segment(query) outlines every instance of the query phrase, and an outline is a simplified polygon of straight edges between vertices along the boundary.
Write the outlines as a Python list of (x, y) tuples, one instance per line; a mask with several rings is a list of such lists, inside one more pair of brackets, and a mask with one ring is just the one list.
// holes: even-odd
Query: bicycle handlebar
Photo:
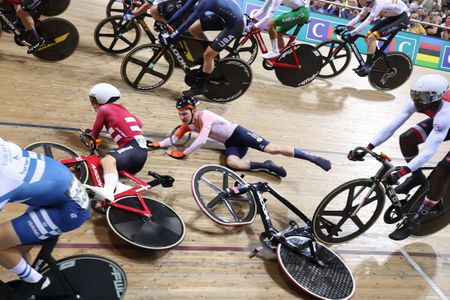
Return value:
[(81, 132), (80, 137), (81, 142), (88, 148), (90, 149), (90, 153), (91, 155), (93, 154), (98, 155), (97, 149), (98, 151), (98, 146), (102, 143), (101, 139), (96, 139), (93, 137), (87, 132), (80, 129)]
[(356, 147), (353, 151), (361, 151), (365, 153), (369, 154), (384, 165), (385, 165), (391, 168), (395, 166), (394, 165), (390, 163), (392, 159), (389, 156), (382, 152), (379, 154), (365, 147), (364, 147), (358, 146), (360, 147)]

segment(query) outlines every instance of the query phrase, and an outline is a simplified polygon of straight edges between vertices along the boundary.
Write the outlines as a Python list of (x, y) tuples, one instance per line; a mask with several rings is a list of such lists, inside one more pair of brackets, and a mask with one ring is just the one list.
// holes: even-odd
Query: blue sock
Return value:
[(294, 148), (294, 157), (297, 158), (306, 160), (311, 161), (315, 161), (316, 157), (307, 153), (304, 152), (297, 148)]
[(250, 168), (251, 170), (258, 169), (267, 169), (267, 165), (265, 163), (261, 162), (254, 162), (250, 161)]

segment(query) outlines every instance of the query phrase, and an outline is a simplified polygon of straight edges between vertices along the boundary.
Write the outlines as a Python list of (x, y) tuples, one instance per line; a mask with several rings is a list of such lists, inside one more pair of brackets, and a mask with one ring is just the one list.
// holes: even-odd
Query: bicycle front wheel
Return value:
[(174, 65), (174, 60), (172, 55), (168, 52), (163, 50), (161, 45), (157, 44), (146, 44), (137, 47), (127, 54), (122, 63), (121, 68), (121, 75), (124, 81), (130, 86), (135, 89), (142, 90), (150, 90), (163, 85), (170, 77), (173, 71)]
[(222, 191), (227, 188), (236, 186), (240, 184), (245, 184), (244, 180), (236, 173), (223, 166), (210, 164), (203, 166), (194, 173), (191, 180), (191, 187), (194, 198), (200, 209), (211, 219), (218, 224), (226, 226), (241, 226), (250, 224), (254, 221), (256, 214), (256, 203), (252, 193), (248, 192), (244, 194), (226, 198), (221, 195)]
[(376, 59), (373, 64), (370, 72), (368, 76), (368, 80), (372, 87), (378, 90), (391, 90), (396, 88), (400, 86), (407, 81), (410, 76), (412, 72), (413, 64), (409, 56), (401, 52), (392, 52), (383, 54)]
[(345, 42), (338, 40), (329, 40), (323, 42), (316, 46), (321, 54), (322, 60), (321, 70), (317, 77), (322, 78), (331, 78), (336, 76), (343, 72), (348, 66), (350, 62), (351, 58), (351, 52), (348, 46)]
[[(58, 268), (69, 284), (72, 288), (74, 293), (80, 297), (76, 299), (93, 300), (115, 300), (124, 299), (127, 287), (127, 279), (123, 270), (118, 264), (111, 260), (104, 257), (92, 255), (77, 255), (58, 260), (56, 264)], [(49, 277), (51, 283), (47, 288), (36, 294), (34, 299), (71, 299), (51, 269), (47, 266), (38, 271), (43, 275)]]
[(370, 179), (356, 179), (343, 184), (332, 191), (321, 201), (314, 214), (312, 222), (312, 226), (315, 237), (321, 242), (331, 244), (339, 243), (348, 241), (358, 236), (370, 228), (378, 218), (383, 210), (385, 199), (385, 195), (383, 187), (378, 183)]
[[(277, 259), (283, 272), (293, 284), (310, 294), (320, 299), (341, 300), (348, 299), (354, 294), (355, 288), (355, 283), (354, 278), (350, 270), (337, 254), (325, 246), (302, 236), (291, 236), (286, 238), (286, 242), (279, 244), (277, 248)], [(316, 252), (316, 257), (311, 256), (311, 245)], [(295, 253), (292, 247), (296, 248)]]
[[(106, 213), (108, 223), (111, 228), (119, 237), (132, 244), (139, 247), (148, 249), (161, 250), (171, 248), (181, 243), (185, 235), (185, 224), (181, 218), (172, 208), (165, 204), (147, 197), (143, 197), (144, 202), (151, 212), (152, 216), (145, 216), (119, 208), (113, 206), (109, 206)], [(137, 209), (142, 209), (142, 206), (137, 196), (126, 196), (116, 200), (115, 203)]]
[(236, 38), (232, 46), (229, 45), (224, 48), (224, 50), (230, 53), (225, 57), (235, 57), (239, 58), (245, 62), (249, 65), (253, 63), (257, 56), (258, 52), (258, 45), (256, 39), (252, 34), (242, 45), (241, 43), (247, 35), (243, 35), (243, 36)]
[(37, 142), (29, 145), (24, 148), (26, 150), (36, 152), (62, 162), (75, 176), (82, 184), (86, 183), (89, 177), (88, 167), (86, 163), (83, 161), (72, 163), (64, 163), (64, 159), (72, 158), (81, 156), (75, 152), (75, 151), (64, 145), (56, 143), (44, 141), (45, 142)]
[(98, 24), (94, 31), (94, 39), (97, 46), (102, 50), (109, 53), (123, 53), (127, 52), (137, 45), (140, 39), (141, 32), (139, 26), (135, 20), (127, 21), (123, 20), (122, 16), (113, 16), (104, 19)]

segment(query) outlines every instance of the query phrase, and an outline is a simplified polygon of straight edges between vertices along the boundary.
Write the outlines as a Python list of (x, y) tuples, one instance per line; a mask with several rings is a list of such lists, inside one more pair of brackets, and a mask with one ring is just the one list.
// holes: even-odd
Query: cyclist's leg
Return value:
[(32, 53), (38, 49), (38, 47), (44, 43), (44, 41), (36, 30), (35, 27), (35, 23), (32, 16), (30, 14), (31, 11), (36, 9), (39, 6), (47, 2), (47, 0), (25, 0), (19, 5), (15, 5), (16, 11), (17, 14), (25, 28), (29, 31), (31, 40), (31, 45), (27, 52)]
[(421, 205), (417, 211), (412, 218), (410, 222), (405, 223), (388, 236), (395, 240), (402, 240), (410, 236), (413, 231), (420, 226), (421, 221), (425, 215), (426, 215), (437, 205), (447, 189), (448, 182), (450, 177), (450, 152), (448, 152), (445, 157), (441, 160), (433, 172), (433, 176), (430, 182), (430, 189), (424, 199)]
[[(274, 19), (274, 28), (277, 34), (276, 35), (278, 42), (278, 48), (282, 50), (285, 46), (284, 37), (284, 33), (287, 32), (298, 24), (302, 24), (308, 22), (310, 16), (310, 12), (309, 8), (304, 6), (296, 9), (288, 13), (281, 15)], [(275, 34), (274, 37), (275, 39)]]
[(190, 34), (195, 38), (206, 40), (208, 40), (208, 39), (204, 33), (204, 31), (216, 31), (223, 30), (225, 25), (222, 19), (215, 14), (206, 14), (194, 23), (189, 29)]

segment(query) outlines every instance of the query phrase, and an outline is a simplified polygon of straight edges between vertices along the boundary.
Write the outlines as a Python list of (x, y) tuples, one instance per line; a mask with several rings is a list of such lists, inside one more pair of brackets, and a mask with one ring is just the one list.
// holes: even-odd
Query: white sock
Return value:
[(27, 263), (25, 259), (21, 258), (21, 259), (17, 265), (11, 269), (9, 269), (9, 271), (15, 273), (18, 277), (27, 282), (31, 283), (35, 283), (42, 279), (42, 275), (35, 270)]
[(114, 191), (117, 185), (118, 181), (118, 174), (116, 173), (108, 173), (104, 174), (104, 179), (105, 183), (104, 188), (112, 193), (114, 193)]
[(271, 40), (272, 50), (273, 52), (277, 53), (279, 52), (278, 45), (278, 41), (277, 39), (273, 39)]

